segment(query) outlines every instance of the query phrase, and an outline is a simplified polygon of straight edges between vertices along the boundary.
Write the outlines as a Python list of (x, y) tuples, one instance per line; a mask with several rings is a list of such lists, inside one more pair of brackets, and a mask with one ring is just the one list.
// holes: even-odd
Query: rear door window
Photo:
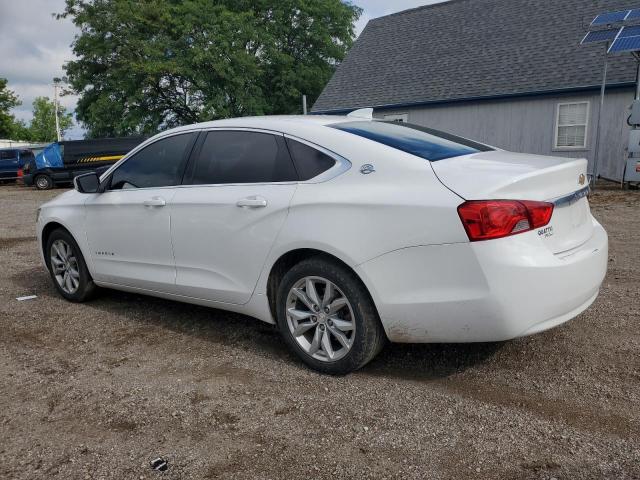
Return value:
[(382, 121), (357, 121), (332, 124), (330, 127), (357, 135), (417, 156), (430, 161), (436, 161), (464, 155), (493, 150), (491, 147), (444, 132), (412, 124)]
[(205, 140), (190, 169), (190, 184), (198, 185), (209, 184), (230, 184), (263, 183), (297, 181), (297, 175), (283, 136), (266, 133), (246, 131), (221, 130), (208, 132)]

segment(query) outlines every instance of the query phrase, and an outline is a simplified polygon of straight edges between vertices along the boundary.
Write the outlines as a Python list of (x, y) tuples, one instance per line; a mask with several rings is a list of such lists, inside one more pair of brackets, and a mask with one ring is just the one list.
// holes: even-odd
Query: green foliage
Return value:
[(28, 139), (27, 134), (26, 127), (23, 122), (17, 121), (14, 116), (10, 114), (10, 110), (22, 104), (15, 93), (7, 88), (8, 81), (4, 78), (0, 78), (0, 138), (5, 139), (10, 139), (19, 140)]
[(80, 95), (75, 115), (88, 127), (88, 136), (115, 136), (136, 133), (150, 133), (173, 126), (233, 116), (297, 113), (301, 112), (301, 94), (306, 94), (311, 105), (315, 100), (352, 43), (354, 35), (353, 25), (361, 13), (359, 8), (339, 0), (186, 0), (66, 0), (66, 9), (59, 17), (69, 17), (81, 30), (72, 47), (78, 59), (65, 64), (65, 70), (72, 89)]
[[(52, 142), (57, 140), (55, 124), (55, 104), (47, 97), (37, 97), (33, 103), (33, 119), (28, 127), (23, 121), (16, 120), (14, 116), (9, 113), (11, 109), (22, 104), (15, 93), (7, 88), (7, 80), (0, 77), (0, 138), (40, 142)], [(59, 119), (62, 136), (73, 124), (71, 113), (66, 113), (65, 107), (59, 105)]]
[[(41, 142), (52, 142), (57, 140), (55, 118), (55, 103), (47, 97), (37, 97), (33, 103), (33, 118), (29, 127), (30, 137), (32, 141)], [(66, 108), (60, 105), (58, 114), (61, 134), (62, 136), (73, 124), (71, 113), (66, 113)]]
[(7, 138), (14, 140), (21, 141), (32, 141), (32, 136), (31, 131), (29, 127), (24, 121), (20, 120), (15, 120), (13, 126), (11, 135)]

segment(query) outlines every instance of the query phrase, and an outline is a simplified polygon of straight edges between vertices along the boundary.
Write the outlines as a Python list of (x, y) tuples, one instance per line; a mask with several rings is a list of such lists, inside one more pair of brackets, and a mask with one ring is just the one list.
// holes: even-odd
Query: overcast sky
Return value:
[[(0, 0), (0, 77), (8, 78), (9, 88), (18, 94), (24, 104), (11, 112), (18, 118), (28, 122), (31, 118), (31, 105), (35, 97), (42, 96), (53, 97), (52, 79), (63, 75), (62, 65), (72, 58), (71, 46), (76, 30), (74, 26), (69, 20), (56, 20), (52, 14), (62, 12), (65, 0)], [(352, 0), (355, 4), (363, 8), (363, 13), (356, 26), (358, 35), (370, 19), (422, 5), (437, 3), (441, 0)], [(61, 98), (61, 103), (71, 111), (75, 108), (76, 98), (71, 96)], [(66, 136), (70, 138), (81, 138), (83, 133), (80, 127), (75, 126)]]

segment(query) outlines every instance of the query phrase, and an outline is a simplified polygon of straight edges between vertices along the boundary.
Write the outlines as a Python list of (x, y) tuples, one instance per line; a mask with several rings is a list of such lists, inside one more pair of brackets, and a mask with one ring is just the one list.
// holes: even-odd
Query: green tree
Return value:
[(22, 104), (17, 95), (7, 87), (8, 81), (4, 78), (0, 78), (0, 138), (4, 139), (21, 140), (29, 140), (29, 132), (24, 122), (16, 120), (14, 116), (10, 112), (10, 110)]
[[(29, 127), (30, 136), (32, 141), (43, 142), (52, 142), (57, 140), (55, 114), (55, 103), (47, 97), (37, 97), (33, 103), (33, 118)], [(58, 114), (61, 134), (62, 136), (73, 124), (71, 113), (67, 113), (65, 107), (59, 105), (59, 110)]]
[(315, 100), (352, 43), (354, 36), (353, 25), (362, 11), (357, 7), (341, 0), (164, 0), (66, 0), (66, 8), (59, 17), (69, 17), (81, 30), (72, 47), (77, 59), (66, 64), (65, 68), (71, 89), (80, 96), (75, 115), (88, 128), (88, 136), (114, 136), (135, 133), (150, 133), (173, 126), (233, 116), (294, 113), (301, 112), (301, 95), (306, 94), (310, 103)]
[(32, 141), (31, 131), (24, 121), (20, 120), (15, 120), (14, 125), (13, 123), (12, 134), (8, 137), (13, 140), (26, 141)]

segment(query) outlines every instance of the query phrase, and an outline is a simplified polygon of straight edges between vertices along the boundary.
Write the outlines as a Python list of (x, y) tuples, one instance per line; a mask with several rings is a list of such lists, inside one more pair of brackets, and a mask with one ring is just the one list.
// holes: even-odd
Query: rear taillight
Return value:
[(468, 236), (471, 241), (478, 241), (504, 237), (532, 230), (543, 226), (549, 223), (553, 212), (553, 204), (545, 202), (534, 201), (498, 200), (483, 200), (479, 201), (466, 201), (458, 207), (458, 212)]
[(18, 178), (22, 178), (24, 174), (23, 173), (23, 169), (21, 168), (19, 168), (17, 172), (17, 176)]

